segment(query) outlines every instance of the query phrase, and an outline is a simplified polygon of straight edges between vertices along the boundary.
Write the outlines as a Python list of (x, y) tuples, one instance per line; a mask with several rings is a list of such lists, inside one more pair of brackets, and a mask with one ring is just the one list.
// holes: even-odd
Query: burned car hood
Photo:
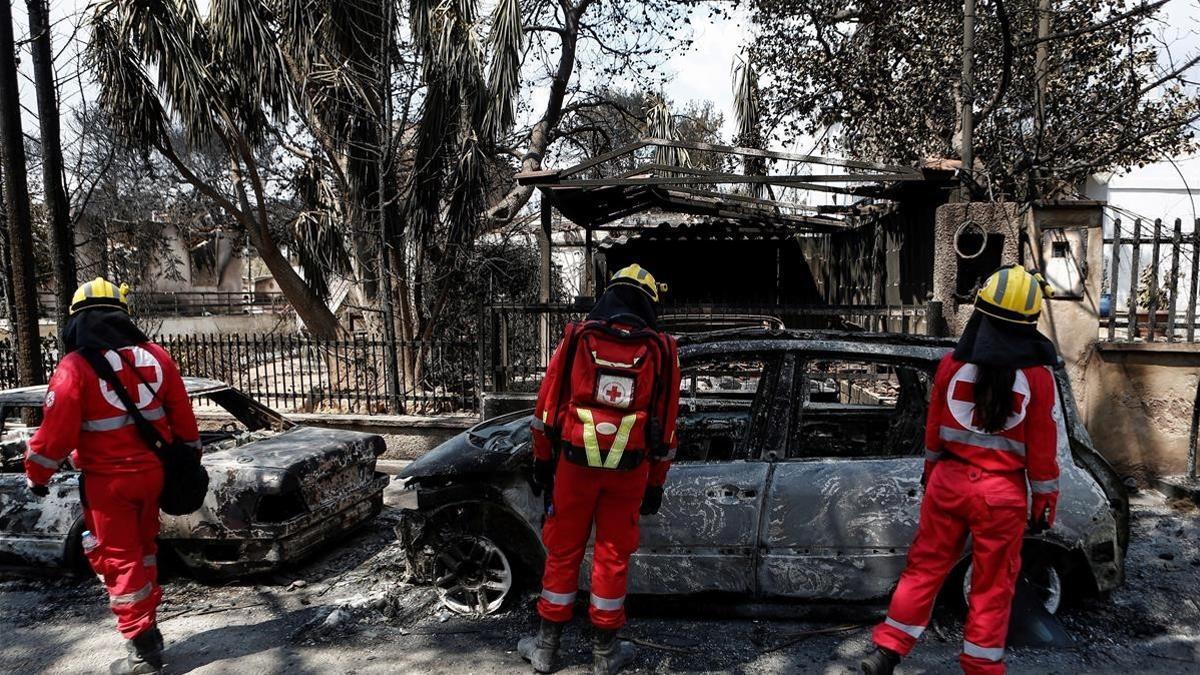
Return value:
[[(295, 427), (277, 435), (232, 448), (206, 453), (202, 461), (210, 476), (209, 494), (203, 507), (192, 514), (164, 519), (162, 539), (210, 538), (220, 536), (225, 532), (237, 532), (247, 536), (255, 536), (253, 528), (260, 525), (272, 526), (319, 508), (326, 502), (349, 490), (359, 489), (370, 481), (374, 473), (376, 459), (384, 449), (383, 438), (372, 434), (308, 427)], [(261, 506), (279, 496), (287, 497), (272, 503), (291, 508), (286, 514), (269, 516), (260, 511)]]
[(309, 427), (297, 427), (268, 438), (245, 444), (238, 447), (204, 454), (203, 462), (206, 467), (219, 469), (242, 468), (257, 470), (292, 470), (299, 464), (324, 461), (336, 458), (343, 462), (363, 456), (376, 457), (383, 452), (382, 441), (379, 437), (364, 433)]
[(516, 470), (528, 463), (531, 452), (531, 411), (520, 411), (485, 421), (443, 443), (406, 467), (398, 476), (403, 479), (454, 476)]

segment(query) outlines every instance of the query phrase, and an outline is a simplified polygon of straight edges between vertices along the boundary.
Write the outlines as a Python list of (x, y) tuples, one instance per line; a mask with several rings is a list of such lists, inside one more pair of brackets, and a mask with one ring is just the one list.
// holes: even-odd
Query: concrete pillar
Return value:
[(1019, 253), (1022, 225), (1019, 205), (1012, 202), (948, 203), (937, 208), (935, 218), (933, 301), (941, 303), (946, 330), (952, 337), (960, 334), (971, 314), (974, 298), (973, 289), (1000, 266), (1020, 261)]
[(1047, 302), (1038, 328), (1054, 341), (1066, 365), (1077, 401), (1085, 400), (1087, 392), (1087, 365), (1093, 353), (1099, 334), (1099, 304), (1103, 272), (1103, 203), (1091, 201), (1064, 201), (1041, 204), (1026, 213), (1026, 223), (1033, 258), (1025, 264), (1041, 269), (1055, 287), (1055, 297)]

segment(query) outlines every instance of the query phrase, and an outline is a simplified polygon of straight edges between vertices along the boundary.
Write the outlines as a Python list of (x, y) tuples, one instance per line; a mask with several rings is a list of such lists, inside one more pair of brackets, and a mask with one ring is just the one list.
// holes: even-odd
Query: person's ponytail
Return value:
[(996, 433), (1003, 430), (1009, 417), (1013, 411), (1013, 386), (1016, 374), (1015, 369), (988, 365), (977, 365), (977, 373), (974, 390), (976, 422), (981, 429), (988, 433)]

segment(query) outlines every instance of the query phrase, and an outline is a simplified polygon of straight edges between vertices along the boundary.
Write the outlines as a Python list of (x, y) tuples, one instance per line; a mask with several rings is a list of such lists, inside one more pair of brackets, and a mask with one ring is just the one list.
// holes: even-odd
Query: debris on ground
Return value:
[[(168, 641), (168, 655), (176, 672), (468, 672), (528, 673), (528, 666), (513, 651), (518, 638), (537, 629), (532, 596), (521, 597), (497, 614), (475, 619), (443, 610), (432, 587), (410, 584), (394, 532), (397, 512), (387, 508), (377, 521), (309, 562), (265, 576), (213, 585), (181, 576), (167, 578), (160, 622)], [(1008, 659), (1011, 672), (1136, 672), (1195, 673), (1200, 665), (1200, 601), (1190, 591), (1200, 586), (1200, 511), (1147, 491), (1134, 498), (1126, 583), (1109, 596), (1066, 606), (1058, 616), (1077, 644), (1073, 649), (1012, 648)], [(631, 604), (632, 621), (623, 635), (638, 646), (638, 672), (708, 671), (852, 673), (870, 648), (870, 618), (849, 616), (847, 607), (819, 621), (807, 617), (783, 618), (778, 604), (765, 613), (722, 608), (708, 601), (676, 604), (659, 600)], [(96, 653), (119, 655), (121, 647), (101, 586), (92, 577), (63, 577), (25, 573), (5, 575), (0, 585), (0, 672), (77, 672)], [(905, 666), (908, 672), (951, 672), (956, 669), (962, 626), (958, 619), (939, 617)], [(568, 675), (589, 672), (591, 635), (582, 612), (564, 634), (562, 651)]]

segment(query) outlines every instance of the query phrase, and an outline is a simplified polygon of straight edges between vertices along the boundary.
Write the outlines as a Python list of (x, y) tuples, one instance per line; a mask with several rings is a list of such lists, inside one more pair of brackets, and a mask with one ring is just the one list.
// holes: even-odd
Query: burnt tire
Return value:
[(81, 575), (89, 575), (94, 574), (89, 561), (83, 551), (82, 538), (83, 533), (86, 529), (85, 519), (80, 515), (74, 522), (69, 530), (66, 538), (64, 554), (64, 566), (68, 571)]
[(511, 556), (500, 546), (487, 536), (462, 532), (448, 532), (439, 537), (439, 548), (434, 555), (433, 565), (434, 587), (443, 605), (452, 612), (472, 616), (482, 616), (495, 613), (507, 605), (517, 594), (516, 571)]
[[(529, 523), (513, 512), (495, 503), (478, 501), (452, 503), (431, 514), (419, 538), (419, 576), (435, 585), (448, 610), (475, 615), (495, 613), (509, 606), (519, 598), (525, 590), (538, 585), (544, 563), (544, 550), (536, 532)], [(459, 580), (468, 592), (482, 591), (486, 599), (481, 601), (476, 593), (473, 602), (446, 603), (446, 596), (464, 592), (454, 587)], [(502, 596), (498, 603), (494, 595)]]
[[(1059, 559), (1050, 555), (1044, 555), (1023, 561), (1017, 584), (1027, 584), (1032, 587), (1038, 599), (1049, 614), (1056, 615), (1063, 605), (1065, 595), (1065, 576), (1062, 564)], [(970, 576), (972, 566), (969, 560), (951, 580), (956, 585), (952, 587), (959, 590), (957, 608), (965, 614), (968, 605), (971, 582)]]

